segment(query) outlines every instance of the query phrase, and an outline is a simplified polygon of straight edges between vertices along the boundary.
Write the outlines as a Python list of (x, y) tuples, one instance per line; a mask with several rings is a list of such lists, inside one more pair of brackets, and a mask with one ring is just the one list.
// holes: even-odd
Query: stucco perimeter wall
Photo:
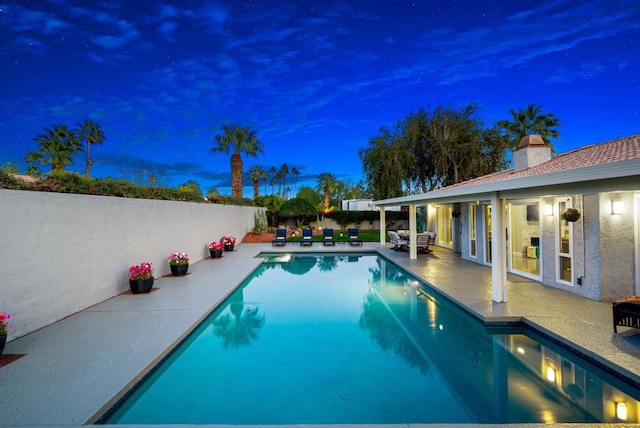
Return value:
[(11, 312), (13, 328), (8, 340), (19, 337), (128, 290), (128, 267), (144, 261), (152, 262), (155, 278), (170, 273), (167, 258), (173, 251), (181, 251), (189, 254), (193, 263), (208, 256), (207, 242), (220, 239), (224, 235), (233, 235), (240, 241), (245, 234), (254, 227), (255, 215), (261, 208), (209, 204), (39, 192), (19, 191), (0, 189), (0, 310)]

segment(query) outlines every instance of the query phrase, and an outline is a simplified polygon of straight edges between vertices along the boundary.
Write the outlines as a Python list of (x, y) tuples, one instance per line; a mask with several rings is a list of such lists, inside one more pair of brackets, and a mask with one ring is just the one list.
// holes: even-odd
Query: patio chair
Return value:
[(426, 253), (433, 252), (429, 247), (435, 243), (435, 233), (431, 232), (423, 232), (425, 233), (420, 233), (416, 235), (416, 244), (418, 251)]
[(393, 231), (388, 231), (388, 236), (389, 234), (390, 241), (393, 245), (392, 249), (396, 251), (400, 250), (405, 251), (408, 249), (408, 244), (410, 243), (406, 240), (401, 238), (397, 232)]
[(301, 246), (311, 246), (313, 242), (312, 239), (312, 229), (310, 228), (305, 228), (307, 229), (303, 229), (303, 234), (300, 243)]
[(277, 229), (276, 230), (275, 238), (272, 242), (272, 246), (282, 246), (286, 245), (287, 241), (286, 232), (287, 234), (287, 229), (281, 228)]
[(335, 246), (335, 242), (332, 228), (325, 228), (323, 231), (323, 243), (325, 246), (330, 245)]
[(349, 228), (348, 231), (348, 240), (351, 246), (358, 245), (362, 245), (362, 240), (359, 236), (359, 232), (358, 229), (354, 228)]

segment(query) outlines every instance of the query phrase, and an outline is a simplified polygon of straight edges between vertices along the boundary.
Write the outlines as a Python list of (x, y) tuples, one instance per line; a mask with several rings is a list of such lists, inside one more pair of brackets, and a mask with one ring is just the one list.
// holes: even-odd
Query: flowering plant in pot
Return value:
[(236, 238), (232, 236), (223, 236), (220, 241), (223, 243), (225, 251), (232, 251), (236, 243)]
[(174, 276), (186, 275), (189, 265), (190, 258), (188, 254), (181, 252), (173, 252), (169, 257), (168, 262), (170, 266), (171, 272)]
[(12, 328), (11, 324), (7, 321), (12, 317), (8, 312), (2, 311), (0, 314), (0, 356), (3, 353), (7, 338), (8, 333)]
[(221, 257), (223, 248), (224, 248), (224, 244), (220, 241), (212, 241), (207, 244), (207, 247), (209, 250), (211, 258), (219, 258)]
[(149, 292), (153, 285), (154, 280), (153, 273), (153, 269), (151, 263), (147, 262), (142, 262), (141, 264), (132, 266), (129, 269), (129, 282), (132, 293), (136, 294)]

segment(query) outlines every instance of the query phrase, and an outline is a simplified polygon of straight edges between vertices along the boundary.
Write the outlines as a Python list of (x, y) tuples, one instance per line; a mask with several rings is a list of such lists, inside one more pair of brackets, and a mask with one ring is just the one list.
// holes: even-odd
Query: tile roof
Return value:
[(552, 157), (549, 161), (522, 171), (514, 172), (513, 168), (501, 171), (442, 188), (442, 190), (474, 185), (491, 183), (523, 177), (527, 177), (591, 166), (627, 160), (640, 158), (640, 133), (632, 136), (606, 142), (583, 147), (561, 154)]

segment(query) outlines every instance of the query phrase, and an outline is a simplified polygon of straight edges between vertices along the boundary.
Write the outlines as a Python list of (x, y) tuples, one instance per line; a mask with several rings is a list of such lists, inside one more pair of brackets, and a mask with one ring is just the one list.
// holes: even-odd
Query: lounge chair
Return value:
[(308, 228), (304, 229), (303, 230), (303, 234), (300, 243), (301, 246), (311, 246), (313, 241), (312, 240), (312, 229)]
[(287, 236), (286, 238), (287, 230), (288, 229), (280, 228), (276, 230), (276, 233), (275, 238), (272, 242), (272, 246), (282, 246), (286, 245), (287, 241)]
[(324, 246), (331, 245), (335, 246), (335, 242), (333, 233), (333, 229), (329, 228), (327, 228), (323, 230), (323, 242)]
[(416, 235), (416, 241), (417, 251), (427, 253), (433, 251), (429, 247), (435, 243), (435, 238), (436, 234), (432, 232), (423, 232), (425, 233), (420, 233)]
[(389, 234), (390, 241), (393, 245), (392, 249), (397, 251), (399, 250), (406, 251), (408, 248), (409, 242), (405, 239), (400, 238), (399, 234), (397, 232), (393, 231), (388, 231), (388, 236)]
[(359, 236), (359, 232), (358, 229), (354, 228), (349, 228), (348, 231), (348, 240), (351, 246), (358, 245), (362, 245), (362, 240)]
[(617, 327), (620, 326), (635, 328), (640, 330), (640, 296), (634, 296), (628, 296), (621, 300), (615, 301), (612, 303), (613, 313), (613, 328), (615, 333), (617, 333)]

